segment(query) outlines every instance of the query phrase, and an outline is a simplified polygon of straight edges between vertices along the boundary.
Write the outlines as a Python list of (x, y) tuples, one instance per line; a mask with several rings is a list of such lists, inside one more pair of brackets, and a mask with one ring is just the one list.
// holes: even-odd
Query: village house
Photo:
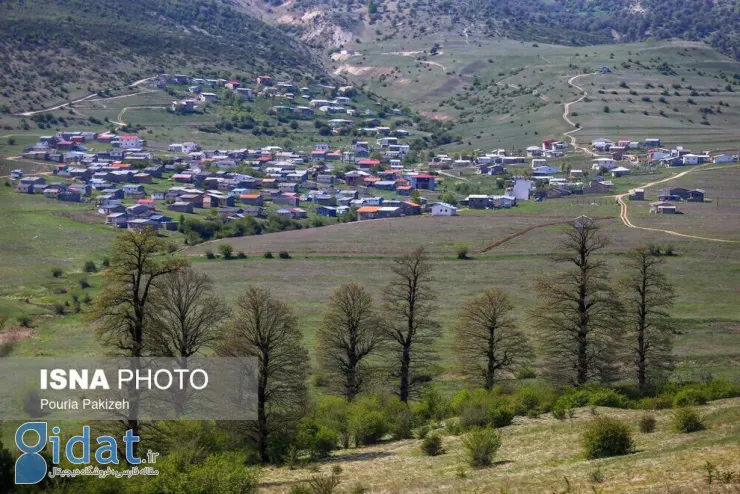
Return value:
[(610, 192), (612, 188), (607, 183), (596, 180), (591, 180), (590, 184), (583, 187), (583, 194), (605, 194)]
[(160, 228), (160, 224), (157, 222), (147, 218), (138, 218), (127, 221), (127, 228), (129, 232), (141, 232), (147, 230), (158, 231)]
[(632, 201), (633, 200), (640, 200), (640, 201), (645, 199), (644, 194), (644, 189), (640, 188), (636, 188), (638, 189), (635, 189), (633, 194), (629, 195), (628, 199)]
[(316, 208), (316, 212), (318, 216), (329, 217), (336, 217), (337, 215), (337, 208), (332, 206), (328, 206), (321, 205)]
[(46, 186), (46, 179), (42, 177), (26, 177), (20, 179), (18, 183), (16, 188), (18, 192), (30, 194), (38, 193), (42, 193)]
[(179, 202), (175, 202), (168, 206), (168, 209), (174, 212), (181, 213), (187, 213), (192, 214), (194, 211), (193, 204), (186, 202), (181, 202), (177, 201)]
[(701, 189), (693, 189), (689, 191), (689, 195), (687, 199), (687, 201), (694, 202), (704, 202), (704, 197), (705, 191)]
[(274, 204), (278, 205), (282, 205), (294, 207), (298, 207), (300, 205), (300, 201), (299, 197), (292, 193), (282, 193), (277, 195), (272, 198)]
[(432, 216), (457, 216), (458, 212), (457, 207), (443, 202), (439, 202), (431, 205), (430, 210)]
[(235, 206), (234, 197), (226, 195), (213, 193), (208, 193), (203, 196), (203, 208), (212, 208), (231, 207)]
[(491, 205), (490, 197), (488, 195), (470, 194), (465, 200), (469, 209), (488, 209)]
[(106, 215), (106, 219), (105, 224), (115, 226), (113, 227), (122, 228), (126, 227), (129, 220), (129, 216), (125, 212), (121, 211), (117, 211)]
[(213, 103), (217, 102), (218, 98), (217, 94), (210, 92), (204, 92), (200, 94), (198, 99), (202, 102)]
[(650, 203), (650, 212), (658, 214), (673, 214), (677, 213), (677, 209), (676, 205), (670, 202), (661, 201), (657, 202)]
[(435, 190), (435, 176), (423, 173), (420, 173), (415, 175), (411, 175), (409, 178), (411, 187), (418, 190)]
[(254, 206), (263, 206), (263, 196), (259, 193), (244, 193), (239, 196), (241, 203)]
[(133, 135), (123, 135), (118, 137), (110, 143), (115, 147), (126, 149), (139, 149), (144, 147), (145, 141), (137, 136)]

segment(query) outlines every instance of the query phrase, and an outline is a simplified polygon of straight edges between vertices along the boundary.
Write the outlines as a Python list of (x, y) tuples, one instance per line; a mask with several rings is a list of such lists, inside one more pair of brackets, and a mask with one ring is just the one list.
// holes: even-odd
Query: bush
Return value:
[(554, 418), (561, 421), (566, 419), (568, 415), (568, 411), (565, 407), (561, 406), (555, 406), (552, 410), (552, 414)]
[(551, 410), (555, 401), (556, 391), (552, 386), (540, 383), (531, 383), (518, 388), (512, 398), (513, 400), (514, 414), (523, 416), (543, 413)]
[(210, 260), (215, 259), (215, 254), (209, 249), (205, 251), (205, 254), (206, 258)]
[(422, 391), (419, 401), (414, 405), (414, 412), (420, 421), (435, 420), (441, 420), (449, 416), (450, 408), (449, 403), (434, 386), (429, 386)]
[(416, 435), (418, 439), (425, 439), (428, 435), (431, 430), (431, 427), (427, 424), (425, 424), (418, 428)]
[(600, 406), (616, 408), (628, 408), (629, 404), (629, 400), (624, 396), (612, 390), (602, 390), (595, 392), (590, 395), (588, 404), (591, 406)]
[(61, 304), (58, 303), (53, 305), (53, 309), (55, 314), (58, 315), (64, 315), (65, 313), (65, 306), (62, 304)]
[(421, 447), (422, 452), (428, 456), (437, 456), (443, 452), (442, 445), (442, 441), (439, 435), (433, 434), (424, 439), (422, 442)]
[(457, 259), (464, 260), (469, 259), (468, 255), (469, 253), (469, 247), (466, 245), (461, 245), (463, 244), (455, 246), (455, 251)]
[(354, 437), (356, 445), (366, 445), (378, 443), (389, 431), (391, 427), (384, 413), (374, 407), (369, 400), (357, 400), (350, 413), (349, 422), (349, 428), (350, 432)]
[(108, 257), (106, 257), (102, 260), (101, 265), (106, 268), (110, 266), (110, 262)]
[(57, 267), (52, 267), (50, 270), (51, 273), (54, 278), (58, 278), (62, 276), (63, 272), (63, 271), (61, 268)]
[(289, 259), (291, 258), (290, 254), (286, 251), (280, 251), (278, 256), (279, 256), (280, 259)]
[(586, 457), (590, 459), (624, 455), (631, 453), (634, 449), (634, 445), (629, 427), (623, 422), (617, 419), (606, 417), (597, 417), (588, 424), (583, 434), (583, 441)]
[(233, 251), (233, 247), (229, 244), (223, 244), (219, 245), (219, 251), (223, 257), (223, 258), (228, 260), (232, 258)]
[(272, 259), (274, 258), (273, 254), (269, 251), (266, 251), (263, 255), (264, 258), (267, 259)]
[(740, 396), (740, 384), (736, 384), (726, 380), (713, 380), (704, 386), (708, 398), (711, 400), (725, 399)]
[(497, 432), (491, 428), (481, 428), (473, 431), (463, 436), (461, 441), (466, 454), (466, 458), (470, 465), (476, 467), (483, 467), (491, 465), (495, 454), (501, 445), (501, 441)]
[(89, 283), (87, 279), (83, 278), (84, 279), (80, 279), (79, 282), (80, 288), (84, 290), (85, 289), (90, 288), (91, 285)]
[(338, 433), (325, 426), (321, 425), (310, 419), (303, 419), (299, 425), (299, 430), (296, 442), (297, 446), (308, 453), (312, 459), (319, 459), (328, 456), (330, 452), (337, 448), (339, 437)]
[(689, 407), (683, 407), (674, 411), (672, 417), (672, 428), (674, 432), (683, 433), (690, 433), (700, 431), (706, 429), (703, 421), (697, 411)]
[(647, 414), (640, 417), (639, 424), (639, 428), (642, 433), (651, 433), (655, 431), (656, 424), (656, 420), (654, 416)]
[(237, 254), (237, 258), (240, 259), (247, 259), (247, 257), (246, 253), (242, 252), (240, 252)]
[(16, 317), (18, 323), (21, 327), (30, 328), (31, 320), (30, 316), (29, 316), (25, 314), (21, 314)]
[(84, 266), (83, 268), (85, 272), (90, 273), (98, 272), (97, 271), (97, 267), (94, 261), (90, 260), (86, 261), (85, 260)]
[(80, 300), (83, 304), (90, 304), (92, 301), (92, 299), (88, 293), (85, 293)]
[(408, 439), (413, 437), (413, 428), (415, 420), (414, 414), (411, 410), (404, 406), (403, 408), (396, 411), (395, 412), (389, 411), (389, 418), (392, 424), (392, 430), (393, 438), (397, 440), (404, 439)]
[(537, 378), (536, 370), (531, 367), (521, 367), (516, 372), (515, 377), (517, 380), (532, 379)]
[(503, 427), (511, 424), (514, 416), (514, 412), (505, 396), (499, 396), (481, 389), (479, 389), (465, 395), (456, 396), (455, 403), (456, 411), (459, 415), (459, 422), (463, 430), (474, 428), (481, 428), (490, 426), (495, 427)]
[(673, 404), (674, 408), (707, 404), (708, 399), (706, 394), (703, 390), (692, 388), (688, 388), (680, 391), (676, 394), (673, 400)]

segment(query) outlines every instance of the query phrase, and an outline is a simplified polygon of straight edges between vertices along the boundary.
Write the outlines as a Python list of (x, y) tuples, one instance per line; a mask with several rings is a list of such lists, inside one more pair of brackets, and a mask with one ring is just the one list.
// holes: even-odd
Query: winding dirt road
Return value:
[(624, 225), (630, 228), (638, 229), (648, 231), (652, 231), (669, 234), (675, 236), (714, 242), (729, 243), (740, 243), (740, 241), (714, 238), (685, 234), (674, 231), (656, 228), (642, 227), (635, 225), (631, 222), (628, 216), (628, 206), (624, 198), (634, 193), (636, 188), (640, 188), (645, 189), (660, 184), (680, 178), (688, 174), (698, 170), (707, 171), (726, 168), (740, 165), (730, 165), (722, 167), (714, 167), (706, 168), (710, 164), (705, 164), (685, 171), (664, 179), (648, 183), (635, 188), (631, 189), (626, 193), (615, 196), (620, 206), (620, 218)]
[(56, 106), (34, 111), (30, 111), (19, 113), (13, 114), (16, 116), (32, 116), (36, 114), (43, 113), (60, 109), (68, 106), (72, 104), (78, 103), (89, 99), (98, 95), (94, 93), (87, 96), (71, 102), (67, 102)]
[(569, 117), (571, 106), (584, 100), (588, 95), (588, 93), (574, 82), (577, 78), (597, 74), (595, 73), (582, 74), (571, 77), (567, 82), (571, 86), (582, 92), (582, 95), (576, 100), (571, 102), (565, 103), (564, 108), (563, 118), (567, 123), (575, 128), (572, 130), (564, 133), (564, 135), (568, 136), (574, 149), (582, 151), (591, 156), (597, 156), (597, 154), (589, 149), (579, 146), (575, 137), (573, 134), (581, 130), (581, 127), (576, 127), (576, 124)]

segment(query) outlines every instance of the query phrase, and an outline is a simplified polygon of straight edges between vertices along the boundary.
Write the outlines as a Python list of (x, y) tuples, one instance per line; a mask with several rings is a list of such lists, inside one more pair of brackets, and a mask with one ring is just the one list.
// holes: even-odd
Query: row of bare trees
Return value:
[[(216, 293), (209, 277), (194, 270), (185, 260), (168, 254), (162, 241), (151, 232), (121, 234), (111, 250), (110, 267), (104, 274), (101, 293), (91, 314), (105, 343), (118, 355), (190, 357), (207, 349), (221, 356), (254, 356), (258, 362), (257, 421), (233, 425), (256, 447), (262, 462), (269, 461), (271, 438), (287, 432), (305, 410), (309, 359), (295, 315), (288, 306), (260, 287), (247, 287), (230, 308)], [(640, 387), (647, 386), (671, 366), (671, 334), (666, 310), (673, 302), (674, 292), (660, 269), (664, 260), (645, 247), (631, 250), (623, 264), (627, 275), (612, 289), (605, 260), (596, 254), (608, 244), (593, 221), (582, 221), (567, 229), (558, 261), (566, 268), (539, 278), (534, 289), (539, 303), (522, 318), (536, 335), (544, 376), (559, 384), (581, 386), (592, 380), (611, 381), (631, 367)], [(420, 386), (432, 380), (438, 371), (435, 345), (442, 332), (436, 316), (434, 265), (422, 247), (392, 261), (392, 279), (383, 291), (377, 308), (369, 291), (355, 282), (342, 285), (331, 296), (317, 335), (316, 358), (329, 389), (350, 401), (363, 392), (393, 384), (400, 399), (406, 403)], [(519, 324), (507, 293), (491, 288), (461, 305), (453, 333), (455, 351), (463, 374), (474, 385), (491, 390), (502, 374), (534, 362), (534, 346)], [(127, 426), (139, 433), (138, 421), (128, 421)]]

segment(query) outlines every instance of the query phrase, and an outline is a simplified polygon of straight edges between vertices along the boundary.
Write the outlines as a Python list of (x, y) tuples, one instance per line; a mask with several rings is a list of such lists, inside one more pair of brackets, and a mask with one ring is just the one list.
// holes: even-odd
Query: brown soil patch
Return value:
[(451, 115), (443, 113), (436, 112), (432, 112), (426, 111), (428, 112), (421, 112), (422, 115), (433, 120), (437, 120), (442, 121), (449, 120), (451, 117), (452, 119)]
[(36, 335), (33, 330), (29, 328), (18, 328), (0, 334), (0, 345), (10, 344), (15, 343), (24, 339), (32, 338)]

